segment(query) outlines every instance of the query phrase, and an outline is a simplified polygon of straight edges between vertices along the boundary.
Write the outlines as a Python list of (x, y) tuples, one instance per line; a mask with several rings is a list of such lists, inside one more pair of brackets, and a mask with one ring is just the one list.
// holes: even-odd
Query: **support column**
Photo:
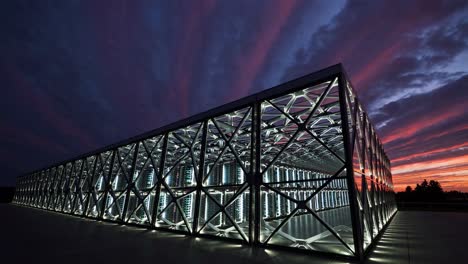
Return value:
[(258, 244), (260, 240), (260, 231), (261, 211), (260, 209), (262, 205), (260, 203), (260, 186), (262, 181), (261, 174), (261, 132), (261, 102), (256, 102), (253, 107), (252, 112), (252, 140), (251, 144), (252, 150), (251, 179), (251, 201), (251, 205), (253, 205), (253, 218), (254, 222), (253, 226), (254, 232), (253, 243)]
[(202, 138), (200, 156), (199, 158), (200, 162), (199, 168), (196, 180), (196, 186), (195, 207), (194, 216), (193, 220), (192, 233), (197, 234), (199, 233), (198, 228), (200, 209), (201, 194), (203, 186), (203, 180), (205, 172), (205, 156), (207, 141), (207, 134), (208, 120), (205, 120), (202, 125)]
[(362, 260), (363, 256), (363, 248), (362, 233), (361, 226), (359, 222), (359, 210), (357, 202), (357, 196), (355, 188), (354, 177), (353, 172), (352, 151), (352, 147), (351, 136), (349, 133), (348, 117), (346, 109), (347, 109), (345, 100), (346, 96), (346, 85), (345, 76), (343, 72), (341, 72), (338, 77), (339, 87), (339, 98), (341, 117), (341, 125), (343, 137), (345, 159), (346, 165), (347, 182), (348, 188), (349, 200), (352, 222), (354, 244), (355, 246), (355, 254), (358, 258)]
[[(127, 187), (125, 200), (124, 204), (124, 208), (123, 208), (121, 217), (122, 217), (121, 221), (122, 223), (126, 222), (126, 214), (128, 209), (128, 205), (130, 200), (131, 191), (134, 186), (135, 186), (133, 178), (135, 171), (136, 163), (138, 155), (140, 142), (136, 142), (135, 145), (134, 155), (132, 161), (132, 166), (131, 170), (130, 175), (126, 175), (130, 178), (128, 179), (127, 180)], [(144, 201), (140, 201), (144, 204), (142, 205), (145, 206)]]

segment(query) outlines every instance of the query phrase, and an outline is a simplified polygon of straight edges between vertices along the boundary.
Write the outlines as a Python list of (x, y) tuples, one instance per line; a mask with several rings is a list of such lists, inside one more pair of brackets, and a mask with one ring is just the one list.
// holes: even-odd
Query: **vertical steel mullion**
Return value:
[(253, 164), (250, 166), (253, 168), (252, 175), (254, 188), (250, 191), (253, 191), (254, 195), (254, 243), (260, 243), (260, 224), (261, 218), (260, 191), (260, 186), (262, 182), (261, 173), (261, 135), (261, 102), (257, 101), (254, 105), (252, 122), (253, 120), (253, 136), (255, 140), (252, 143), (254, 150)]
[[(370, 189), (370, 198), (372, 207), (370, 211), (371, 214), (373, 218), (372, 221), (374, 221), (376, 212), (377, 208), (375, 201), (375, 179), (373, 174), (374, 170), (374, 162), (372, 150), (372, 128), (368, 121), (368, 118), (366, 114), (367, 126), (369, 127), (367, 128), (368, 142), (367, 151), (369, 159), (369, 164), (370, 184), (371, 184)], [(375, 226), (376, 223), (374, 222), (373, 225)], [(378, 224), (377, 222), (377, 226), (378, 228)], [(378, 221), (378, 219), (375, 220)]]
[(70, 183), (75, 165), (75, 161), (74, 161), (67, 163), (65, 166), (65, 179), (67, 178), (66, 171), (66, 165), (70, 163), (72, 164), (70, 169), (70, 173), (68, 178), (68, 182), (66, 179), (64, 187), (66, 191), (65, 194), (65, 198), (62, 203), (61, 210), (63, 212), (65, 207), (66, 201), (69, 199), (70, 195)]
[[(84, 205), (83, 215), (87, 215), (88, 213), (88, 208), (90, 201), (92, 198), (95, 191), (95, 188), (93, 184), (95, 177), (95, 173), (97, 165), (98, 157), (100, 154), (101, 153), (94, 155), (94, 159), (91, 171), (89, 171), (90, 167), (89, 169), (88, 162), (87, 164), (88, 174), (87, 182), (88, 186), (88, 198), (87, 198), (85, 206)], [(89, 158), (90, 157), (85, 158), (87, 163)]]
[(23, 204), (26, 204), (27, 203), (28, 193), (28, 175), (25, 175), (23, 181), (23, 190), (24, 194), (23, 197)]
[(31, 174), (29, 183), (30, 197), (29, 202), (29, 206), (32, 206), (33, 205), (34, 197), (34, 174)]
[[(60, 176), (59, 180), (60, 179), (59, 183), (58, 188), (60, 191), (60, 196), (58, 197), (63, 197), (64, 195), (64, 188), (63, 190), (62, 186), (66, 180), (65, 178), (66, 170), (66, 162), (63, 166), (62, 172), (61, 172)], [(56, 199), (55, 207), (59, 206), (60, 208), (61, 206), (58, 202)], [(61, 208), (60, 209), (57, 211), (61, 211)]]
[(19, 201), (22, 205), (24, 202), (24, 196), (25, 198), (24, 192), (25, 194), (24, 189), (24, 175), (20, 180), (20, 187), (21, 185), (20, 190), (19, 197)]
[(49, 174), (49, 177), (52, 177), (50, 187), (49, 194), (49, 198), (46, 206), (48, 207), (46, 207), (49, 211), (49, 208), (51, 201), (55, 195), (54, 189), (56, 178), (56, 168), (53, 172), (53, 174), (52, 175), (52, 170), (55, 168), (53, 167), (50, 169), (51, 171)]
[(52, 186), (51, 191), (51, 198), (48, 203), (48, 208), (50, 211), (51, 207), (55, 208), (55, 202), (57, 194), (57, 189), (56, 187), (58, 183), (58, 166), (57, 166), (52, 169), (54, 169), (52, 182), (51, 183)]
[(32, 191), (32, 186), (31, 182), (32, 180), (32, 176), (30, 175), (28, 175), (27, 180), (27, 204), (29, 207), (31, 203)]
[(49, 171), (50, 170), (46, 169), (44, 175), (45, 175), (45, 179), (44, 184), (42, 190), (43, 188), (43, 198), (41, 204), (41, 208), (44, 208), (44, 206), (46, 199), (48, 199), (47, 193), (48, 187), (47, 189), (48, 183), (49, 177), (48, 179), (49, 173), (48, 175)]
[(34, 191), (34, 187), (35, 183), (34, 178), (35, 178), (35, 174), (32, 174), (30, 178), (30, 197), (29, 206), (31, 206), (32, 207), (34, 203), (34, 196), (35, 198)]
[[(339, 91), (339, 99), (341, 119), (342, 120), (341, 125), (343, 137), (345, 159), (346, 163), (347, 184), (348, 186), (349, 201), (352, 220), (353, 235), (355, 250), (355, 254), (359, 259), (363, 260), (363, 243), (361, 233), (361, 227), (359, 223), (359, 210), (358, 206), (356, 202), (357, 196), (355, 188), (353, 169), (352, 154), (348, 123), (347, 109), (345, 99), (346, 96), (345, 91), (346, 87), (345, 76), (343, 72), (341, 72), (338, 78), (339, 85), (338, 89)], [(356, 106), (357, 108), (357, 101)]]
[[(79, 174), (79, 176), (77, 184), (77, 196), (79, 192), (79, 197), (75, 197), (74, 208), (74, 213), (76, 213), (76, 206), (77, 202), (75, 202), (79, 199), (82, 201), (83, 199), (83, 191), (81, 181), (82, 183), (83, 173), (86, 160), (87, 162), (87, 157), (85, 157), (81, 159), (82, 162)], [(83, 209), (83, 204), (81, 204), (81, 205)]]
[(26, 204), (27, 196), (27, 176), (25, 175), (23, 179), (23, 192), (22, 203), (25, 204)]
[(254, 180), (254, 175), (253, 170), (254, 172), (255, 157), (255, 132), (255, 118), (256, 104), (252, 104), (250, 109), (251, 113), (251, 128), (250, 135), (251, 139), (250, 146), (250, 169), (248, 174), (247, 179), (249, 186), (249, 243), (252, 244), (256, 243), (255, 235), (255, 225), (254, 221), (255, 217), (255, 205), (254, 192), (255, 194), (254, 185), (255, 187)]
[(37, 181), (38, 177), (36, 172), (34, 175), (33, 173), (32, 180), (32, 197), (31, 206), (34, 207), (35, 207), (37, 194)]
[(378, 166), (377, 165), (376, 144), (375, 132), (372, 128), (371, 144), (372, 164), (372, 172), (371, 177), (373, 180), (374, 184), (372, 192), (373, 194), (374, 206), (376, 207), (377, 213), (379, 219), (378, 219), (380, 226), (383, 226), (382, 215), (381, 207), (380, 190), (380, 182), (377, 170)]
[[(109, 191), (112, 187), (111, 179), (114, 165), (117, 148), (112, 150), (112, 155), (111, 159), (109, 172), (107, 176), (107, 178), (103, 199), (102, 207), (101, 209), (99, 218), (102, 219), (103, 219), (104, 213), (106, 209), (107, 198)], [(103, 171), (105, 167), (105, 164), (103, 164)]]
[(29, 205), (29, 203), (31, 195), (31, 175), (27, 175), (29, 176), (26, 176), (26, 184), (25, 182), (26, 188), (26, 199), (24, 199), (26, 204)]
[(65, 198), (64, 199), (59, 206), (60, 207), (59, 211), (62, 212), (63, 210), (63, 204), (66, 196), (64, 188), (65, 185), (67, 180), (66, 179), (66, 169), (67, 163), (64, 164), (61, 177), (60, 187), (59, 185), (61, 192), (61, 197)]
[(21, 179), (20, 177), (19, 184), (20, 188), (19, 191), (18, 201), (19, 203), (23, 203), (24, 199), (24, 177), (22, 177)]
[(37, 173), (34, 173), (32, 177), (32, 197), (31, 206), (34, 208), (37, 202), (37, 192), (38, 178)]
[(36, 190), (35, 194), (36, 198), (34, 203), (34, 207), (38, 207), (39, 201), (41, 196), (40, 193), (41, 177), (41, 172), (38, 172), (36, 175)]
[(81, 161), (81, 164), (76, 175), (75, 174), (74, 189), (74, 198), (72, 202), (71, 209), (71, 213), (74, 214), (76, 203), (78, 197), (78, 193), (80, 193), (81, 196), (80, 188), (81, 174), (82, 174), (83, 166), (83, 159), (79, 159), (76, 161)]
[(29, 207), (30, 206), (31, 196), (31, 175), (28, 175), (27, 178), (27, 182), (26, 184), (27, 188), (27, 192), (26, 203)]
[(76, 160), (74, 161), (72, 161), (72, 165), (70, 169), (69, 179), (68, 180), (66, 188), (67, 190), (67, 197), (64, 202), (62, 207), (62, 211), (63, 211), (68, 200), (69, 202), (71, 195), (71, 188), (73, 177), (73, 173), (75, 169), (76, 164)]
[(207, 135), (208, 123), (209, 119), (208, 119), (203, 122), (202, 140), (201, 145), (200, 158), (199, 156), (200, 163), (199, 167), (198, 176), (196, 180), (196, 187), (195, 208), (193, 220), (192, 233), (197, 234), (198, 234), (198, 228), (199, 216), (201, 196), (201, 192), (203, 187), (203, 180), (205, 172), (205, 159), (207, 140)]
[(132, 162), (132, 167), (130, 175), (126, 175), (129, 177), (129, 181), (127, 183), (127, 187), (125, 200), (124, 207), (122, 213), (122, 217), (121, 221), (126, 223), (126, 216), (132, 188), (134, 187), (133, 174), (134, 176), (139, 149), (140, 142), (138, 141), (139, 142), (135, 143), (135, 147), (134, 154)]
[(42, 197), (41, 201), (40, 206), (42, 209), (44, 204), (47, 196), (46, 194), (47, 192), (48, 174), (48, 169), (45, 169), (44, 172), (44, 177), (42, 187)]
[(38, 201), (36, 205), (36, 207), (42, 207), (43, 197), (44, 197), (43, 192), (44, 189), (43, 186), (45, 175), (44, 177), (45, 173), (43, 169), (40, 173), (39, 182), (39, 197)]
[(31, 197), (30, 206), (33, 207), (34, 207), (35, 203), (36, 191), (36, 183), (37, 173), (33, 173), (31, 179)]
[(82, 197), (82, 191), (80, 186), (82, 175), (84, 164), (84, 160), (86, 160), (86, 158), (83, 158), (81, 164), (80, 170), (79, 172), (79, 176), (77, 180), (75, 180), (75, 184), (76, 188), (75, 195), (71, 211), (72, 214), (75, 214), (76, 204), (78, 193), (80, 193), (80, 197)]
[[(364, 216), (368, 221), (368, 225), (370, 230), (370, 234), (371, 240), (373, 237), (373, 217), (372, 210), (368, 202), (369, 201), (368, 197), (369, 193), (368, 194), (368, 189), (369, 183), (368, 185), (366, 174), (369, 170), (370, 164), (369, 160), (367, 160), (368, 155), (367, 152), (367, 145), (368, 129), (368, 125), (365, 111), (362, 115), (363, 116), (362, 121), (363, 133), (362, 148), (362, 152), (364, 163), (363, 182), (362, 200), (363, 202)], [(366, 218), (370, 215), (370, 219)]]
[[(156, 220), (159, 207), (159, 202), (162, 183), (163, 180), (164, 182), (164, 175), (165, 161), (167, 152), (169, 136), (169, 132), (163, 135), (163, 145), (160, 159), (159, 160), (159, 172), (157, 175), (157, 177), (156, 192), (154, 201), (152, 217), (151, 221), (151, 225), (153, 228), (156, 224)], [(151, 152), (147, 154), (151, 156), (152, 153)], [(157, 144), (155, 147), (157, 148)], [(159, 142), (156, 143), (159, 144)]]
[(32, 175), (29, 175), (28, 178), (28, 197), (27, 202), (28, 206), (31, 206), (32, 194)]
[(44, 188), (45, 198), (42, 204), (42, 208), (45, 209), (47, 209), (47, 205), (49, 200), (50, 200), (50, 190), (51, 172), (51, 168), (48, 168), (46, 174), (47, 175), (46, 180), (47, 178), (46, 183)]
[(36, 207), (41, 208), (43, 203), (44, 197), (44, 182), (46, 181), (45, 170), (41, 170), (40, 175), (39, 193), (39, 200)]
[[(62, 193), (62, 188), (61, 188), (63, 177), (64, 172), (65, 168), (65, 165), (60, 165), (57, 167), (60, 168), (60, 166), (62, 166), (62, 170), (61, 173), (59, 173), (57, 172), (57, 190), (59, 190), (60, 190), (60, 196)], [(56, 211), (58, 197), (61, 197), (58, 195), (59, 191), (57, 191), (56, 197), (55, 198), (57, 199), (54, 199), (54, 206), (53, 211)]]
[(39, 194), (38, 189), (39, 181), (40, 177), (37, 175), (41, 173), (36, 173), (34, 179), (34, 199), (33, 206), (36, 207), (37, 207), (38, 200)]
[[(76, 200), (76, 195), (73, 190), (74, 187), (76, 187), (76, 181), (77, 175), (75, 172), (77, 165), (77, 163), (79, 160), (80, 159), (73, 161), (73, 163), (70, 174), (70, 180), (68, 186), (69, 190), (70, 210), (70, 214), (72, 214), (73, 209), (73, 205), (75, 198)], [(70, 199), (73, 195), (73, 200), (70, 200)]]

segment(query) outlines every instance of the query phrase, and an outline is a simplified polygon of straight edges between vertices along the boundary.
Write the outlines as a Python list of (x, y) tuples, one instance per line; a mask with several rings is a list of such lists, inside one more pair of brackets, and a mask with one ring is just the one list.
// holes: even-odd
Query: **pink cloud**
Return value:
[(296, 1), (279, 1), (274, 3), (270, 2), (266, 11), (263, 16), (264, 18), (259, 34), (255, 37), (256, 41), (254, 43), (244, 54), (237, 59), (236, 65), (239, 70), (237, 74), (237, 79), (234, 83), (229, 94), (229, 99), (238, 98), (247, 94), (253, 83), (253, 82), (264, 65), (271, 48), (280, 36), (281, 31), (288, 21), (296, 6)]

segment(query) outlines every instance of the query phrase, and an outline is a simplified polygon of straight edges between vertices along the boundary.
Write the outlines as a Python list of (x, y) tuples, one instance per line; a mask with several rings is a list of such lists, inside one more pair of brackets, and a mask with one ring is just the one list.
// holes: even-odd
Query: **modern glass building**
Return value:
[(341, 65), (339, 64), (133, 138), (49, 167), (38, 170), (18, 178), (14, 203), (74, 215), (126, 224), (139, 225), (158, 230), (170, 230), (197, 236), (204, 236), (267, 247), (277, 247), (307, 251), (323, 252), (362, 258), (396, 211), (389, 160)]

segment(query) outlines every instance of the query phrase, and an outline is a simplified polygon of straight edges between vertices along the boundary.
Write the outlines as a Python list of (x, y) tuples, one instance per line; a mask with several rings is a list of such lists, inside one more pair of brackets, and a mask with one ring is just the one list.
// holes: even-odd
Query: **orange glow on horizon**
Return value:
[(468, 192), (468, 154), (452, 158), (444, 158), (402, 165), (394, 167), (392, 170), (394, 186), (396, 192), (403, 191), (409, 184), (413, 189), (417, 183), (421, 183), (424, 179), (431, 180), (436, 180), (440, 182), (443, 189), (447, 191), (452, 190), (456, 190), (466, 192)]

